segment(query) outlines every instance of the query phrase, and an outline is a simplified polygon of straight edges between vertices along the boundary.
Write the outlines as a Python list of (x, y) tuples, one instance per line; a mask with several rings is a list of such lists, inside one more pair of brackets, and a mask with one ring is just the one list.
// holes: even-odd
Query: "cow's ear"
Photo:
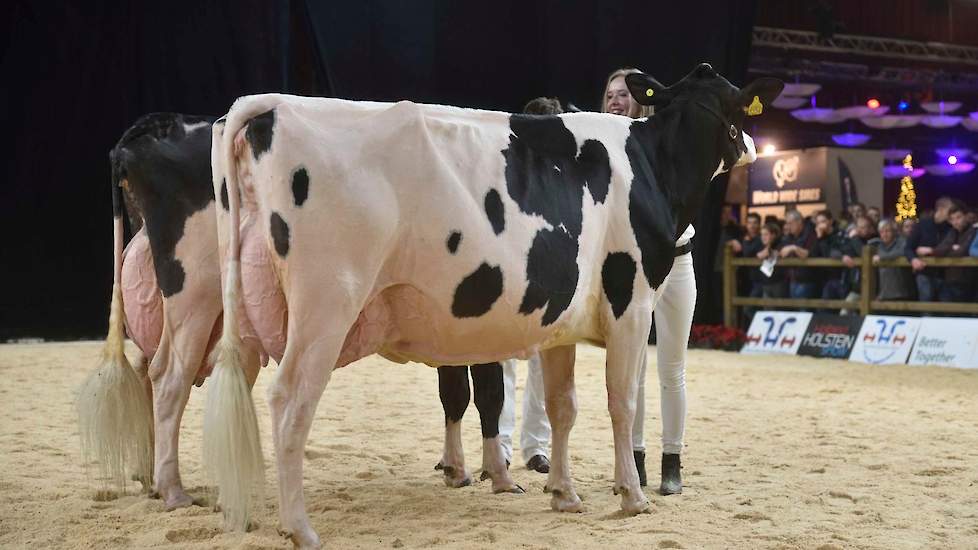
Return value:
[(749, 116), (754, 116), (762, 114), (764, 107), (768, 107), (782, 91), (784, 84), (781, 80), (769, 77), (763, 77), (752, 82), (740, 90), (740, 103), (745, 112)]
[(641, 73), (633, 73), (625, 76), (626, 84), (632, 96), (639, 104), (647, 106), (663, 105), (672, 99), (672, 93), (669, 89), (647, 74)]

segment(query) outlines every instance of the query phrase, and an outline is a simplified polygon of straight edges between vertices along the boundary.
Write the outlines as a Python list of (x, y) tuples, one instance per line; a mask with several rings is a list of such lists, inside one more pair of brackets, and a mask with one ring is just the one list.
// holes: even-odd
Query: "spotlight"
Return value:
[(880, 103), (878, 99), (874, 98), (872, 98), (867, 101), (866, 105), (870, 108), (872, 109), (876, 109), (880, 107)]
[(954, 155), (950, 155), (947, 159), (948, 164), (952, 165), (956, 165), (958, 161), (957, 157)]
[(900, 112), (907, 110), (910, 104), (906, 101), (900, 101), (898, 105), (898, 108)]
[(776, 146), (772, 143), (768, 143), (763, 146), (762, 151), (762, 155), (767, 156), (774, 154), (776, 151)]

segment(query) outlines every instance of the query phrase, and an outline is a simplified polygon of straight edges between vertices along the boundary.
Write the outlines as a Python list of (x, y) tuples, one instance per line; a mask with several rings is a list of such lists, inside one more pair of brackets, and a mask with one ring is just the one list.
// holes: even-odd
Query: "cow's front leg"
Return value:
[(439, 395), (445, 415), (445, 435), (443, 455), (439, 466), (443, 471), (445, 484), (450, 487), (458, 488), (471, 485), (472, 480), (465, 467), (464, 456), (461, 435), (461, 421), (467, 408), (470, 398), (468, 375), (468, 366), (445, 366), (437, 368), (439, 383)]
[(570, 473), (568, 442), (570, 431), (576, 419), (577, 408), (574, 378), (575, 346), (571, 345), (545, 350), (540, 353), (543, 375), (546, 400), (546, 409), (552, 428), (552, 459), (546, 491), (551, 493), (551, 506), (555, 511), (570, 512), (583, 512), (583, 505), (574, 488)]
[(525, 493), (523, 489), (514, 482), (509, 473), (508, 467), (499, 433), (499, 419), (504, 405), (504, 385), (502, 365), (498, 362), (480, 365), (474, 365), (471, 369), (474, 397), (474, 401), (479, 412), (483, 441), (483, 480), (487, 477), (492, 478), (492, 488), (494, 493)]
[(615, 473), (614, 492), (621, 496), (621, 509), (630, 515), (651, 511), (649, 502), (641, 488), (632, 447), (632, 428), (635, 417), (641, 360), (645, 358), (646, 338), (651, 326), (651, 312), (634, 308), (636, 312), (617, 320), (607, 340), (606, 379), (609, 412), (612, 420), (615, 454)]

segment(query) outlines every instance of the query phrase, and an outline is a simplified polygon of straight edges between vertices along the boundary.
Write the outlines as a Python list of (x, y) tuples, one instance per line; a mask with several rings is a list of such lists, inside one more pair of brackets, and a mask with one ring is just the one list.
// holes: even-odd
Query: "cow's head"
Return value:
[(702, 63), (681, 80), (668, 88), (643, 72), (626, 75), (626, 83), (633, 97), (641, 104), (654, 107), (658, 114), (667, 110), (682, 109), (682, 126), (698, 132), (697, 139), (707, 140), (698, 150), (711, 149), (708, 142), (714, 139), (719, 151), (719, 159), (704, 159), (716, 164), (709, 167), (714, 176), (736, 166), (750, 163), (756, 160), (756, 152), (752, 138), (742, 130), (745, 117), (759, 114), (779, 95), (784, 85), (782, 81), (774, 78), (760, 78), (739, 89), (717, 73), (708, 63)]

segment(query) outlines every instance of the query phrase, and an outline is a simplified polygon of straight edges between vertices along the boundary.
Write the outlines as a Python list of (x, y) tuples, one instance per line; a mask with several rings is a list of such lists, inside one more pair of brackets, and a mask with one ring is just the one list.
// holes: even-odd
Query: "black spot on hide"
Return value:
[(297, 207), (301, 207), (308, 197), (309, 187), (309, 177), (305, 168), (299, 168), (292, 174), (292, 191), (294, 199), (294, 203)]
[(602, 283), (605, 294), (611, 306), (615, 318), (620, 318), (626, 310), (632, 298), (634, 281), (637, 267), (635, 262), (627, 252), (615, 252), (607, 255), (602, 268)]
[(222, 206), (225, 211), (229, 211), (229, 200), (227, 187), (227, 183), (226, 179), (222, 179), (221, 194), (221, 202)]
[(505, 220), (504, 207), (499, 192), (494, 189), (490, 189), (487, 193), (484, 200), (484, 207), (488, 218), (492, 226), (494, 233), (498, 236), (505, 228)]
[(272, 212), (270, 219), (270, 231), (275, 249), (279, 256), (284, 258), (288, 254), (290, 246), (290, 230), (288, 225), (282, 217), (277, 212)]
[(275, 111), (273, 109), (252, 118), (248, 123), (245, 136), (251, 147), (255, 161), (271, 148), (273, 136), (275, 120)]
[(505, 174), (508, 194), (525, 214), (540, 216), (553, 227), (541, 229), (535, 237), (527, 258), (527, 287), (519, 311), (527, 315), (543, 307), (547, 308), (542, 320), (543, 326), (553, 323), (572, 301), (579, 275), (577, 266), (578, 240), (582, 230), (584, 190), (588, 188), (594, 203), (603, 203), (607, 196), (611, 172), (606, 146), (595, 140), (586, 139), (579, 150), (574, 136), (558, 116), (511, 115), (510, 119), (511, 133), (509, 146), (502, 153), (506, 162)]
[(500, 267), (491, 267), (486, 263), (482, 263), (474, 272), (467, 276), (460, 282), (455, 291), (452, 307), (452, 313), (456, 318), (477, 317), (482, 316), (490, 310), (492, 306), (501, 295), (503, 287), (503, 276)]
[(449, 236), (446, 245), (451, 255), (456, 253), (461, 240), (462, 234), (458, 231), (453, 231)]
[(538, 309), (547, 307), (542, 319), (543, 326), (553, 323), (570, 304), (574, 296), (579, 275), (576, 259), (578, 248), (577, 242), (572, 236), (561, 230), (548, 230), (544, 229), (537, 232), (528, 254), (527, 267), (528, 285), (518, 312), (528, 315)]

